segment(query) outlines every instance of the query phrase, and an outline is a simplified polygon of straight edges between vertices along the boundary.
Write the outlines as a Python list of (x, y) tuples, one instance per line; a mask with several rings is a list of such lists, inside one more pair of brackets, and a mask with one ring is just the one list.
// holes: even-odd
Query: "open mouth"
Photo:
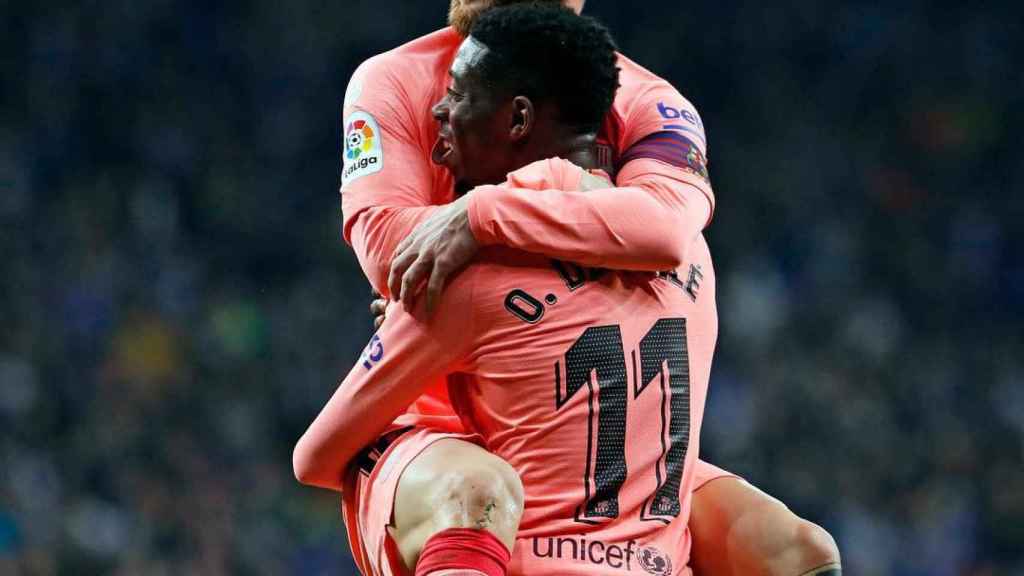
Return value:
[(453, 153), (453, 148), (448, 138), (443, 133), (439, 133), (436, 141), (431, 153), (431, 157), (433, 162), (438, 165), (448, 165), (448, 161)]

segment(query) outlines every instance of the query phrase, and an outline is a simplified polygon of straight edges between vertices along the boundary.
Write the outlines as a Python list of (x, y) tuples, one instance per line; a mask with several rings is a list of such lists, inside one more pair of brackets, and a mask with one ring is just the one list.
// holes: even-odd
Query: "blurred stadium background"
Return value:
[[(0, 574), (351, 574), (334, 497), (298, 485), (291, 476), (290, 449), (369, 337), (368, 289), (351, 252), (339, 239), (339, 108), (348, 76), (361, 60), (440, 26), (446, 1), (118, 2), (1, 2), (0, 215)], [(705, 456), (747, 478), (834, 532), (849, 575), (1024, 575), (1024, 288), (1022, 112), (1022, 11), (1017, 3), (893, 2), (589, 2), (586, 10), (611, 25), (624, 53), (671, 80), (702, 112), (710, 139), (711, 172), (720, 203), (709, 236), (719, 275), (722, 328), (703, 440)]]

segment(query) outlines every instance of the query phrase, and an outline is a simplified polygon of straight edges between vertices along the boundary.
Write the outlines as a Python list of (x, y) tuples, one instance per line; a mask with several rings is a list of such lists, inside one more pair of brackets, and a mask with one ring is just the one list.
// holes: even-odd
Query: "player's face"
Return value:
[(451, 170), (458, 193), (464, 192), (476, 186), (501, 182), (510, 170), (508, 154), (503, 153), (510, 142), (509, 128), (511, 115), (510, 99), (501, 97), (479, 80), (475, 70), (489, 49), (470, 36), (462, 43), (450, 69), (451, 80), (446, 94), (432, 109), (432, 114), (439, 124), (439, 135), (432, 151), (432, 161)]
[[(526, 0), (451, 0), (449, 11), (449, 24), (453, 27), (463, 36), (467, 36), (477, 16), (485, 10), (494, 6), (512, 4)], [(583, 8), (584, 0), (563, 0), (562, 3), (579, 13)]]

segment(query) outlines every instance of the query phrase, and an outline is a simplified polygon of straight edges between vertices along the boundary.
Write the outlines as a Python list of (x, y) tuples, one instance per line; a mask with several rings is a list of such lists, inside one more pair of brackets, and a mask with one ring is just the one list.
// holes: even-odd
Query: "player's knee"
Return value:
[(453, 468), (442, 474), (431, 493), (430, 500), (435, 528), (439, 531), (450, 528), (466, 528), (487, 529), (497, 534), (504, 541), (512, 542), (522, 514), (523, 506), (523, 492), (519, 477), (511, 467), (501, 459), (495, 458), (493, 462)]
[(423, 545), (432, 535), (449, 528), (479, 528), (491, 530), (511, 551), (522, 513), (524, 499), (522, 486), (519, 476), (507, 462), (474, 444), (458, 440), (443, 440), (434, 444), (411, 462), (401, 474), (396, 495), (391, 532), (407, 566), (414, 566)]

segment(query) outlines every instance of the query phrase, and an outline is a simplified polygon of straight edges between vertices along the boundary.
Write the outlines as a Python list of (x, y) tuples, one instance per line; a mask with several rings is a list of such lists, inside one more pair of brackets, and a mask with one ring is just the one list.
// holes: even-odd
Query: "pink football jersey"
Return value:
[[(427, 320), (421, 308), (410, 312), (398, 304), (374, 337), (364, 361), (357, 363), (302, 439), (295, 455), (305, 462), (329, 462), (342, 467), (422, 393), (425, 384), (455, 373), (448, 390), (460, 419), (484, 437), (486, 448), (511, 463), (524, 481), (526, 504), (512, 566), (513, 574), (626, 574), (640, 569), (656, 575), (685, 574), (690, 545), (687, 523), (709, 374), (717, 333), (714, 272), (703, 236), (697, 235), (690, 250), (692, 261), (684, 269), (658, 275), (592, 269), (506, 248), (491, 248), (447, 286), (436, 314)], [(540, 161), (510, 175), (508, 184), (532, 183), (539, 188), (563, 189), (578, 186), (581, 170), (560, 159)], [(340, 470), (326, 470), (326, 478)]]

